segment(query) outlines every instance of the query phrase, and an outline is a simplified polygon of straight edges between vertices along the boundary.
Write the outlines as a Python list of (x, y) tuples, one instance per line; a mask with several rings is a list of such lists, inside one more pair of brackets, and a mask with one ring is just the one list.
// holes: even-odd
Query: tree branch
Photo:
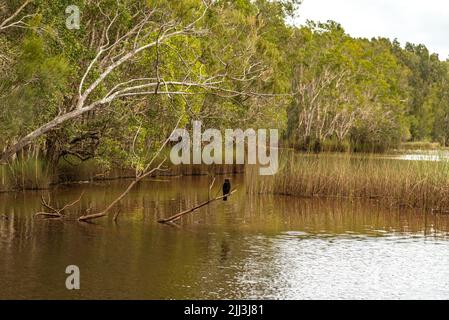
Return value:
[(23, 17), (19, 20), (14, 22), (13, 20), (24, 10), (26, 6), (32, 2), (34, 0), (26, 0), (11, 16), (7, 18), (1, 23), (0, 24), (0, 31), (4, 30), (11, 27), (16, 27), (22, 24), (23, 24), (23, 19), (24, 19), (33, 15), (27, 15)]
[(180, 219), (185, 215), (189, 213), (193, 212), (211, 203), (222, 199), (226, 197), (228, 197), (235, 193), (238, 190), (234, 190), (228, 194), (214, 198), (215, 199), (208, 200), (192, 208), (179, 213), (172, 216), (166, 219), (162, 219), (157, 222), (163, 224), (169, 223), (172, 223)]
[(41, 202), (42, 206), (43, 206), (50, 210), (52, 212), (39, 212), (35, 214), (35, 217), (44, 216), (42, 217), (58, 218), (62, 218), (65, 210), (73, 206), (79, 202), (80, 202), (84, 194), (84, 192), (83, 192), (78, 199), (70, 203), (66, 204), (63, 208), (59, 209), (54, 208), (50, 203), (50, 196), (48, 201), (45, 200), (43, 196), (41, 196)]

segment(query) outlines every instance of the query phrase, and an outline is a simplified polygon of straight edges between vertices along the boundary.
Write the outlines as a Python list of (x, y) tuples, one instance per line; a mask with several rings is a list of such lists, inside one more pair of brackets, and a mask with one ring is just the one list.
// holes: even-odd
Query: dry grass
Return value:
[(247, 168), (247, 188), (249, 193), (278, 194), (305, 197), (323, 197), (375, 199), (388, 206), (418, 208), (445, 211), (449, 210), (449, 162), (407, 161), (384, 159), (374, 156), (365, 156), (334, 154), (313, 155), (309, 154), (295, 154), (290, 152), (281, 155), (281, 168), (276, 176), (260, 177), (256, 168)]

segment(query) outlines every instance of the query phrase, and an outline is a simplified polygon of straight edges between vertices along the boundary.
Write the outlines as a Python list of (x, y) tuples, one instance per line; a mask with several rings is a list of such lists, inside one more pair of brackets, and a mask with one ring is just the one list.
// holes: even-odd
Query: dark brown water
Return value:
[[(217, 202), (183, 219), (179, 228), (157, 224), (157, 218), (169, 216), (190, 207), (207, 198), (208, 178), (190, 177), (157, 182), (148, 181), (135, 188), (120, 207), (122, 214), (117, 225), (106, 219), (93, 224), (80, 224), (75, 220), (86, 208), (101, 209), (127, 185), (125, 181), (106, 184), (61, 187), (51, 192), (53, 203), (61, 205), (77, 198), (84, 189), (85, 195), (82, 202), (70, 211), (70, 221), (45, 221), (33, 218), (33, 213), (41, 210), (39, 192), (0, 194), (0, 215), (8, 216), (8, 220), (0, 218), (0, 298), (65, 299), (185, 299), (236, 299), (382, 299), (386, 298), (449, 299), (449, 216), (437, 216), (415, 211), (388, 211), (373, 203), (355, 203), (331, 200), (310, 200), (268, 196), (248, 197), (245, 193), (242, 178), (233, 178), (233, 184), (240, 184), (239, 191), (229, 202)], [(65, 286), (65, 268), (69, 265), (78, 265), (81, 273), (81, 291), (68, 291)]]

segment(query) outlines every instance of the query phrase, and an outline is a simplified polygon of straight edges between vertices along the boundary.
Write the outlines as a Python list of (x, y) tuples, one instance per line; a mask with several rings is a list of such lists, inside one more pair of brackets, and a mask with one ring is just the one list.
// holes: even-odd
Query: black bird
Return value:
[(223, 186), (223, 197), (224, 195), (223, 201), (227, 201), (227, 195), (229, 195), (231, 190), (231, 186), (230, 179), (225, 179)]

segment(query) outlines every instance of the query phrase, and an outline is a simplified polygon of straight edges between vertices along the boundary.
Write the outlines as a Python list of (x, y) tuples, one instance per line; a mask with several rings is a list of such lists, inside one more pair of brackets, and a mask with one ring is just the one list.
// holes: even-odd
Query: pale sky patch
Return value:
[(329, 20), (333, 20), (341, 24), (349, 35), (356, 37), (370, 38), (379, 36), (392, 39), (397, 38), (402, 45), (409, 41), (416, 44), (422, 43), (432, 52), (439, 53), (440, 59), (444, 60), (449, 57), (449, 0), (443, 0), (343, 0), (303, 0), (303, 4), (299, 8), (299, 17), (294, 24), (302, 24), (309, 20), (325, 22)]

